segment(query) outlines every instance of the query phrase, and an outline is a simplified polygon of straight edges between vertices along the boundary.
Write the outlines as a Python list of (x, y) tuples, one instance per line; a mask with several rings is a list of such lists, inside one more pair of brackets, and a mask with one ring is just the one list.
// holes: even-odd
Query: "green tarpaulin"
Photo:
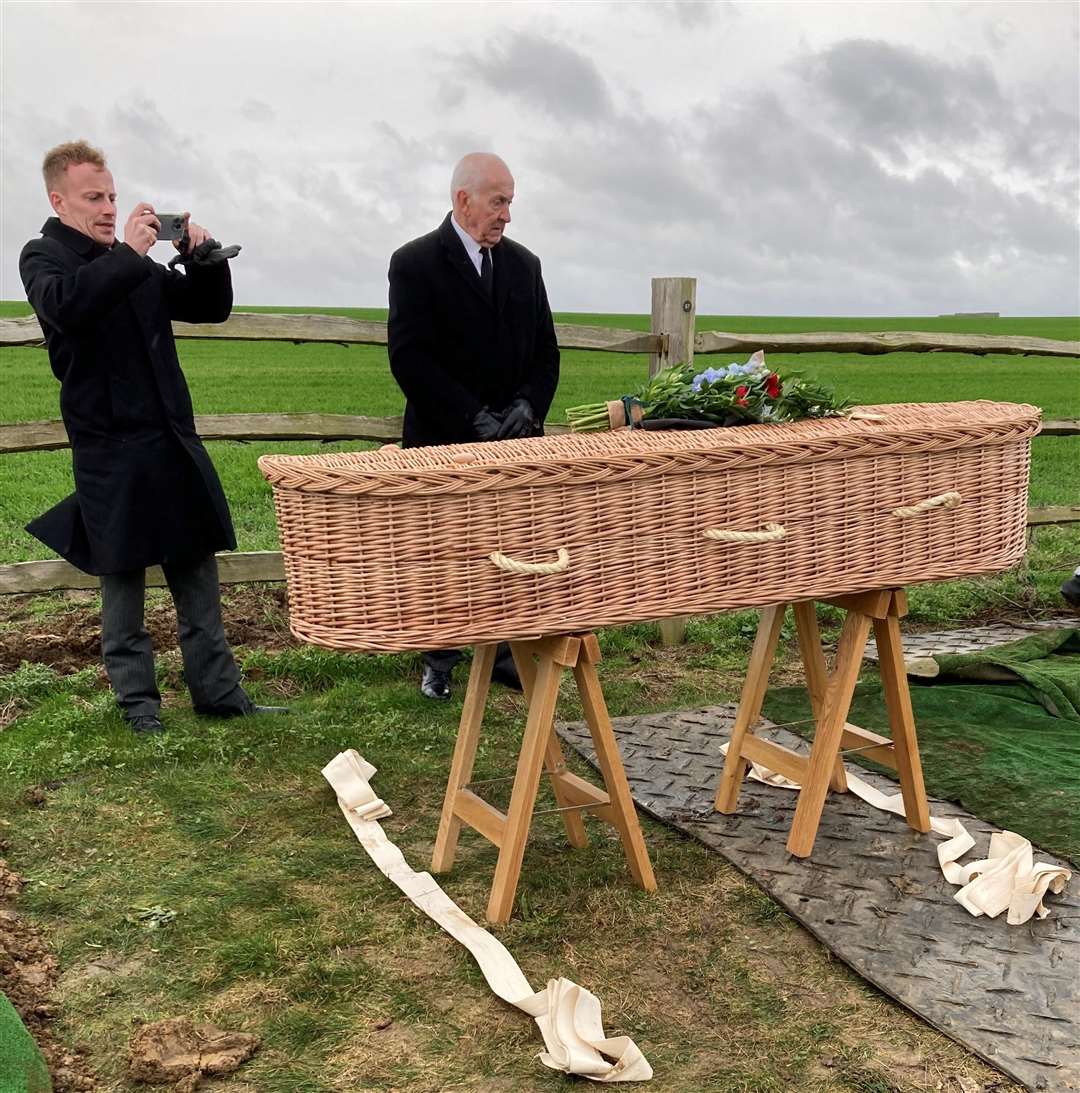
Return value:
[(1047, 630), (1026, 638), (990, 649), (966, 654), (937, 654), (919, 660), (930, 678), (935, 682), (963, 680), (1019, 683), (1053, 716), (1080, 722), (1080, 631), (1074, 629)]
[(52, 1086), (44, 1059), (16, 1011), (4, 994), (0, 992), (0, 1093), (50, 1093)]
[[(1057, 631), (983, 653), (936, 658), (942, 671), (932, 684), (911, 680), (911, 694), (927, 790), (933, 796), (958, 802), (968, 811), (1000, 827), (1020, 833), (1037, 845), (1080, 863), (1080, 718), (1074, 719), (1080, 706), (1080, 651), (1077, 631)], [(880, 683), (866, 682), (857, 685), (848, 721), (887, 735), (890, 731)], [(778, 724), (812, 716), (804, 688), (793, 687), (768, 690), (762, 714)], [(1013, 682), (963, 682), (956, 671), (980, 663), (1002, 667), (1001, 651)], [(1042, 657), (1029, 657), (1033, 646), (1043, 648)]]

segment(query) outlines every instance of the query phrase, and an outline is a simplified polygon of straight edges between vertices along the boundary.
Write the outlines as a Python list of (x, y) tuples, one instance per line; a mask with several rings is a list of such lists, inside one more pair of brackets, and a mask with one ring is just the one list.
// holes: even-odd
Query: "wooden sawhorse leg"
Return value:
[[(432, 862), (432, 872), (445, 872), (452, 866), (462, 823), (470, 825), (500, 848), (487, 911), (488, 920), (501, 924), (510, 918), (541, 775), (548, 774), (572, 846), (584, 846), (587, 840), (580, 812), (585, 809), (617, 828), (634, 880), (646, 890), (655, 890), (656, 885), (595, 667), (601, 656), (594, 634), (584, 634), (510, 643), (526, 695), (528, 711), (508, 808), (505, 814), (484, 801), (469, 788), (494, 658), (494, 645), (476, 647)], [(569, 771), (553, 728), (555, 707), (563, 671), (568, 668), (574, 671), (607, 793)]]
[[(736, 809), (739, 790), (749, 761), (756, 761), (801, 784), (799, 797), (787, 847), (791, 854), (806, 858), (811, 852), (828, 790), (846, 791), (841, 749), (857, 750), (898, 772), (908, 824), (917, 831), (929, 831), (929, 816), (900, 638), (899, 620), (907, 611), (906, 596), (899, 588), (823, 600), (847, 610), (832, 673), (827, 671), (813, 602), (794, 604), (800, 649), (816, 728), (809, 758), (749, 732), (759, 716), (787, 603), (763, 609), (715, 804), (716, 810), (730, 814)], [(892, 734), (892, 740), (846, 722), (871, 626), (878, 643), (881, 673)]]

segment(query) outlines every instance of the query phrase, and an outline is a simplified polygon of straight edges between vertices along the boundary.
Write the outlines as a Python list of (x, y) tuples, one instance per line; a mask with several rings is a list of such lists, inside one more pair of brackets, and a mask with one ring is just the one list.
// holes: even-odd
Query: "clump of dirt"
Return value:
[(253, 1056), (259, 1045), (259, 1039), (251, 1034), (227, 1032), (209, 1024), (196, 1026), (187, 1018), (171, 1018), (144, 1025), (135, 1032), (129, 1047), (129, 1075), (133, 1081), (158, 1084), (173, 1084), (178, 1093), (185, 1093), (197, 1089), (202, 1079), (231, 1073)]
[(57, 961), (38, 934), (10, 906), (24, 886), (22, 879), (9, 869), (5, 860), (0, 858), (0, 988), (16, 1010), (44, 1056), (52, 1079), (54, 1093), (75, 1093), (96, 1088), (96, 1082), (86, 1058), (88, 1051), (83, 1045), (70, 1051), (55, 1040), (50, 1027), (57, 1011), (50, 998), (58, 973)]
[[(61, 674), (73, 673), (89, 665), (100, 666), (100, 601), (94, 593), (70, 593), (63, 607), (43, 617), (32, 612), (32, 596), (0, 597), (0, 625), (0, 643), (0, 674), (16, 670), (23, 661), (45, 664)], [(233, 646), (248, 645), (273, 650), (297, 644), (288, 632), (285, 588), (242, 585), (223, 590), (222, 595), (226, 634)], [(167, 594), (150, 595), (146, 606), (145, 623), (157, 653), (177, 648), (175, 611)]]

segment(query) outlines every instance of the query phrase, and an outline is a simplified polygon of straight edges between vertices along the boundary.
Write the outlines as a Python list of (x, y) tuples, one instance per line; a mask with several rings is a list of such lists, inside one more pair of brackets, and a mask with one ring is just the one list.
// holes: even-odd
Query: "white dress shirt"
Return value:
[[(481, 272), (481, 244), (474, 239), (457, 223), (456, 218), (451, 214), (451, 224), (461, 240), (479, 276)], [(489, 247), (489, 257), (492, 263), (493, 271), (493, 254)]]

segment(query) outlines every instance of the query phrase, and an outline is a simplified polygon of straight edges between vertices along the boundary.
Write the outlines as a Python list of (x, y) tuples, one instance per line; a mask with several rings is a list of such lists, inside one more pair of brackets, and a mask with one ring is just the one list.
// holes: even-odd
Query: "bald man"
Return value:
[[(404, 245), (392, 255), (389, 270), (389, 316), (388, 343), (391, 371), (406, 397), (403, 444), (410, 447), (539, 436), (558, 383), (559, 352), (539, 259), (523, 246), (505, 237), (514, 195), (514, 180), (506, 164), (493, 153), (470, 153), (454, 168), (450, 190), (452, 209), (437, 229)], [(425, 653), (421, 690), (428, 698), (450, 698), (451, 673), (461, 654), (456, 649)], [(493, 678), (510, 686), (521, 688), (507, 647), (500, 647)]]

